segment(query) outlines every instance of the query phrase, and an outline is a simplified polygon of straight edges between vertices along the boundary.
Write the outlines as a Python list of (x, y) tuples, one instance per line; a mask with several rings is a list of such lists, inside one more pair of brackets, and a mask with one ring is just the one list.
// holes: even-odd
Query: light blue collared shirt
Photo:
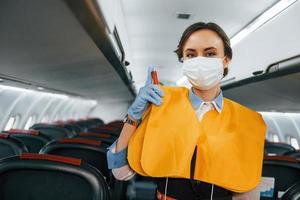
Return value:
[[(110, 169), (119, 168), (128, 164), (127, 157), (127, 148), (125, 148), (119, 152), (115, 153), (112, 152), (112, 149), (115, 148), (117, 140), (109, 147), (108, 148), (107, 156), (108, 168)], [(204, 103), (205, 103), (202, 99), (195, 94), (194, 93), (191, 88), (191, 90), (189, 92), (189, 98), (191, 102), (193, 108), (196, 110)], [(223, 106), (223, 96), (222, 89), (221, 91), (217, 97), (212, 101), (211, 102), (215, 108), (219, 113), (221, 113)]]
[[(202, 99), (195, 94), (194, 93), (191, 88), (191, 90), (189, 92), (189, 98), (191, 102), (192, 106), (195, 109), (193, 110), (197, 110), (203, 103), (205, 103)], [(218, 96), (212, 101), (211, 102), (214, 106), (216, 110), (220, 113), (222, 111), (223, 105), (223, 95), (222, 90), (221, 90)]]

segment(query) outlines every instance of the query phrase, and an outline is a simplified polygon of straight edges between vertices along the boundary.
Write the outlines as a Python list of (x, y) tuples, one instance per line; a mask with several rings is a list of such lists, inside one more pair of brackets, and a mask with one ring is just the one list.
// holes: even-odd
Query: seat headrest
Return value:
[(288, 156), (266, 156), (265, 155), (264, 160), (273, 161), (284, 161), (296, 163), (300, 162), (294, 157)]
[(35, 135), (39, 135), (40, 132), (37, 130), (29, 130), (15, 129), (9, 129), (11, 130), (7, 131), (7, 133), (12, 134), (26, 134)]
[(4, 139), (9, 137), (9, 135), (5, 133), (1, 133), (0, 136), (0, 138), (4, 138)]
[(57, 162), (69, 164), (77, 166), (80, 166), (81, 164), (81, 159), (74, 158), (70, 157), (61, 156), (45, 154), (26, 153), (23, 153), (20, 155), (20, 159), (23, 160), (45, 160)]
[(87, 136), (88, 137), (89, 136), (103, 138), (111, 138), (111, 135), (104, 133), (80, 133), (79, 136)]
[(72, 143), (85, 144), (95, 146), (101, 146), (101, 141), (93, 140), (89, 139), (73, 138), (63, 138), (65, 139), (58, 140), (58, 143), (62, 144), (67, 143)]

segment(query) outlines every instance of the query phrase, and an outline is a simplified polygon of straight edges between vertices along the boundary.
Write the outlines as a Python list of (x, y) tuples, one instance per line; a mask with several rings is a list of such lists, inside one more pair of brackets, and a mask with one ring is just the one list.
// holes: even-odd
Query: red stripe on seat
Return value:
[(66, 143), (75, 143), (84, 144), (96, 146), (101, 146), (101, 141), (87, 139), (75, 138), (65, 138), (60, 140), (57, 142), (61, 144)]
[(8, 138), (9, 136), (9, 135), (5, 133), (1, 133), (0, 136), (0, 138)]
[(57, 162), (69, 164), (77, 166), (80, 166), (81, 164), (81, 159), (74, 158), (62, 156), (55, 155), (43, 154), (28, 153), (24, 153), (20, 155), (20, 159), (25, 160), (44, 160)]
[(265, 155), (264, 160), (279, 161), (285, 161), (292, 162), (296, 163), (299, 162), (295, 157), (287, 156), (266, 156)]
[(111, 135), (103, 133), (80, 133), (79, 136), (90, 136), (102, 138), (110, 138), (111, 136)]
[(95, 130), (100, 131), (106, 131), (104, 130), (111, 131), (116, 131), (119, 129), (115, 127), (111, 127), (105, 126), (106, 127), (101, 127), (95, 128)]
[(37, 130), (29, 130), (15, 129), (11, 129), (7, 132), (10, 134), (26, 134), (35, 135), (39, 135), (39, 131)]

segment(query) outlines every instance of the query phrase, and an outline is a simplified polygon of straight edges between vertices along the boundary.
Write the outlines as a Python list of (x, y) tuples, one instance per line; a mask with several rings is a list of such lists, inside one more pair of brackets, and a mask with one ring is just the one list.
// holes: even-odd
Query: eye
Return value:
[(208, 52), (203, 55), (206, 57), (212, 57), (216, 56), (216, 53), (214, 52)]
[(191, 58), (195, 57), (194, 54), (188, 53), (187, 55), (186, 53), (186, 58)]

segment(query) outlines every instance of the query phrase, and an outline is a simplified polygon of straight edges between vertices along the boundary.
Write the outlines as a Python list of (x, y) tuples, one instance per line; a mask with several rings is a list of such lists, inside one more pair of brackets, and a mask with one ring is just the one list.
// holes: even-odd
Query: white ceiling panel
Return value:
[[(146, 66), (153, 65), (157, 67), (159, 73), (160, 81), (167, 83), (175, 83), (182, 75), (181, 66), (173, 52), (175, 49), (182, 33), (187, 26), (195, 22), (201, 21), (208, 22), (214, 22), (220, 25), (231, 38), (235, 34), (251, 21), (265, 10), (274, 4), (277, 0), (267, 0), (263, 1), (259, 0), (248, 1), (234, 0), (223, 1), (215, 0), (184, 0), (154, 0), (150, 1), (136, 0), (123, 0), (122, 2), (128, 34), (129, 35), (133, 58), (131, 69), (137, 88), (141, 87), (144, 83), (146, 75)], [(187, 13), (192, 14), (189, 20), (176, 19), (176, 13)]]

